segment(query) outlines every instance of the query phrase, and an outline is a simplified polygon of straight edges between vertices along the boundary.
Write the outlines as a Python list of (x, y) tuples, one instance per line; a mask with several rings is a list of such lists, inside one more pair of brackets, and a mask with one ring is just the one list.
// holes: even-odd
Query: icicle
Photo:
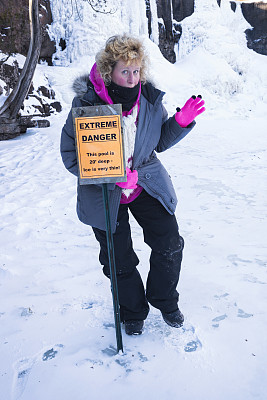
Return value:
[(144, 0), (139, 0), (140, 2), (140, 22), (139, 35), (144, 35), (148, 36), (148, 22), (146, 16), (146, 5)]
[(150, 0), (151, 18), (151, 30), (152, 32), (150, 38), (155, 44), (159, 45), (159, 37), (158, 22), (157, 7), (156, 0)]
[(129, 25), (129, 32), (134, 35), (138, 36), (143, 34), (148, 35), (148, 26), (146, 16), (146, 10), (145, 1), (143, 0), (138, 0), (134, 2), (132, 0), (128, 0)]

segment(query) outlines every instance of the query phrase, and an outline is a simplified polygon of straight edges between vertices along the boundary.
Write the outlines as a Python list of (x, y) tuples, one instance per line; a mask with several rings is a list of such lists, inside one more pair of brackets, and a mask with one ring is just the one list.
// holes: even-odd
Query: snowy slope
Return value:
[[(61, 66), (39, 66), (61, 98), (65, 110), (60, 114), (50, 117), (51, 127), (46, 129), (32, 129), (14, 140), (0, 143), (1, 252), (0, 267), (0, 400), (76, 400), (116, 399), (123, 396), (130, 400), (140, 399), (225, 400), (265, 400), (267, 391), (266, 368), (267, 347), (265, 334), (267, 321), (266, 262), (266, 121), (267, 58), (245, 48), (244, 36), (236, 29), (243, 24), (238, 13), (234, 17), (226, 7), (223, 18), (211, 2), (184, 21), (184, 53), (174, 66), (163, 58), (155, 45), (143, 37), (151, 58), (151, 79), (166, 92), (165, 104), (170, 114), (192, 94), (202, 93), (207, 101), (207, 112), (198, 118), (196, 127), (187, 138), (173, 148), (159, 155), (172, 177), (179, 200), (177, 215), (181, 232), (186, 242), (183, 266), (179, 287), (181, 308), (186, 318), (184, 327), (178, 330), (168, 327), (162, 320), (159, 312), (152, 308), (146, 321), (144, 334), (139, 337), (127, 337), (123, 330), (124, 355), (117, 355), (111, 296), (108, 280), (103, 276), (98, 260), (98, 247), (90, 227), (81, 224), (75, 215), (76, 179), (63, 168), (59, 153), (60, 133), (68, 112), (73, 94), (70, 88), (74, 78), (92, 66), (94, 56), (80, 52), (77, 60), (71, 64), (64, 57)], [(132, 220), (134, 245), (140, 261), (139, 269), (145, 281), (148, 271), (149, 248), (143, 243), (140, 227)], [(204, 30), (206, 34), (192, 48), (186, 42), (190, 36), (190, 25)], [(218, 36), (226, 38), (216, 47)], [(105, 40), (106, 30), (100, 40)]]

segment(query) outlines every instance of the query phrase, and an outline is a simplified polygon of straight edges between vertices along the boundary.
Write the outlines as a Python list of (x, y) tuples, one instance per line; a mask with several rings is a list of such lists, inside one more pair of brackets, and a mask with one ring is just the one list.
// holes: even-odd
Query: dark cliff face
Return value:
[(8, 53), (12, 52), (27, 55), (29, 45), (30, 31), (29, 24), (28, 0), (2, 0), (0, 4), (0, 47), (3, 52)]
[[(28, 51), (30, 39), (29, 21), (28, 0), (0, 0), (0, 50), (5, 53), (19, 53), (26, 56)], [(174, 49), (180, 38), (182, 33), (182, 28), (179, 23), (185, 18), (193, 14), (195, 2), (194, 0), (157, 0), (157, 13), (159, 18), (161, 18), (163, 23), (159, 23), (159, 47), (164, 57), (174, 64), (176, 57)], [(267, 4), (262, 2), (257, 3), (242, 3), (241, 6), (244, 17), (252, 26), (253, 28), (246, 31), (248, 47), (261, 54), (267, 55)], [(50, 0), (39, 0), (40, 19), (42, 28), (42, 35), (43, 39), (40, 58), (45, 60), (52, 65), (52, 56), (55, 51), (55, 45), (50, 39), (48, 35), (46, 25), (52, 24), (52, 17), (50, 5)], [(151, 21), (150, 0), (144, 0), (146, 3), (149, 33), (151, 33)], [(232, 10), (235, 12), (238, 0), (230, 1)], [(218, 6), (220, 6), (221, 0), (217, 0)]]
[[(159, 22), (159, 47), (162, 53), (166, 59), (173, 63), (176, 61), (176, 57), (174, 47), (178, 42), (182, 33), (182, 29), (179, 23), (180, 21), (194, 13), (194, 0), (157, 0), (157, 13), (159, 18), (162, 18), (163, 24)], [(150, 0), (146, 0), (148, 23), (150, 28), (151, 24)], [(177, 23), (173, 22), (173, 18)]]
[[(1, 0), (0, 5), (0, 50), (5, 53), (19, 53), (26, 56), (28, 51), (30, 40), (29, 13), (29, 7), (28, 9), (29, 1), (27, 0)], [(39, 0), (39, 11), (42, 34), (42, 45), (40, 58), (44, 59), (50, 64), (52, 64), (52, 55), (55, 50), (55, 46), (48, 36), (46, 25), (52, 23), (52, 15), (49, 0)]]
[[(244, 17), (249, 23), (253, 28), (251, 29), (247, 29), (245, 33), (246, 33), (247, 43), (248, 48), (252, 49), (256, 52), (260, 54), (267, 55), (267, 4), (263, 2), (247, 3), (243, 3), (238, 0), (234, 1), (231, 1), (231, 9), (235, 12), (237, 4), (241, 2), (241, 9)], [(218, 5), (220, 6), (221, 0), (217, 0)]]
[[(163, 24), (159, 23), (159, 47), (164, 57), (173, 63), (176, 61), (176, 56), (174, 50), (174, 46), (179, 40), (182, 34), (182, 28), (179, 23), (185, 18), (193, 14), (194, 10), (194, 0), (157, 0), (157, 7), (158, 17), (163, 19)], [(257, 3), (242, 3), (241, 8), (245, 19), (252, 25), (253, 29), (247, 29), (246, 34), (248, 47), (261, 54), (267, 55), (267, 4), (262, 2)], [(235, 12), (237, 6), (238, 0), (230, 1), (232, 11)], [(151, 16), (149, 13), (150, 4), (149, 0), (146, 0), (148, 21)], [(221, 4), (221, 0), (217, 0), (218, 6)], [(176, 23), (172, 21), (178, 21)]]
[(263, 2), (258, 2), (260, 3), (242, 3), (241, 6), (242, 12), (245, 18), (252, 26), (265, 31), (267, 30), (267, 4)]
[(253, 29), (246, 30), (246, 34), (248, 45), (248, 47), (261, 54), (267, 55), (267, 4), (262, 2), (258, 3), (254, 3), (248, 4), (243, 3), (241, 6), (243, 15), (248, 22), (252, 25)]

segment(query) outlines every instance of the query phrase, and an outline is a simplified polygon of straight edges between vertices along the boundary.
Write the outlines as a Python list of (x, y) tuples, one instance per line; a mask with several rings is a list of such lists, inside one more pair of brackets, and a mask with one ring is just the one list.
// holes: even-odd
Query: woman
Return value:
[[(165, 322), (172, 327), (180, 327), (183, 323), (184, 318), (178, 306), (178, 293), (176, 289), (180, 272), (184, 242), (179, 233), (177, 222), (174, 214), (177, 202), (175, 192), (169, 175), (157, 157), (155, 152), (162, 152), (174, 145), (187, 135), (195, 124), (194, 118), (205, 110), (201, 96), (190, 98), (182, 109), (178, 109), (175, 115), (169, 118), (162, 103), (163, 93), (146, 80), (146, 67), (147, 61), (142, 43), (137, 39), (127, 35), (112, 36), (107, 42), (104, 49), (97, 54), (96, 61), (91, 70), (89, 78), (83, 77), (75, 81), (74, 85), (77, 95), (73, 101), (72, 107), (118, 103), (122, 104), (123, 116), (123, 129), (127, 167), (127, 183), (108, 184), (110, 203), (110, 208), (115, 254), (121, 319), (125, 325), (125, 332), (130, 335), (141, 334), (149, 309), (149, 303), (160, 311)], [(109, 265), (107, 249), (104, 212), (101, 185), (78, 185), (77, 210), (79, 219), (84, 223), (92, 226), (96, 238), (100, 245), (99, 259), (105, 275), (109, 278)], [(151, 247), (150, 268), (146, 284), (146, 292), (137, 267), (139, 260), (133, 249), (129, 221), (129, 210), (143, 230), (145, 244)], [(78, 176), (78, 172), (72, 116), (71, 112), (62, 130), (61, 145), (61, 153), (64, 165), (72, 173)]]

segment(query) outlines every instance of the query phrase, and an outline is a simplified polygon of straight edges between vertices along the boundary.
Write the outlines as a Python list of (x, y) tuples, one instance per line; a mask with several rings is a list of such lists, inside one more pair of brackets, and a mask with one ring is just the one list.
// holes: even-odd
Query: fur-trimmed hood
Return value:
[(113, 102), (108, 93), (108, 91), (102, 78), (99, 72), (98, 72), (96, 63), (95, 62), (91, 69), (89, 76), (83, 75), (80, 80), (79, 78), (78, 78), (74, 81), (73, 88), (76, 93), (78, 97), (84, 97), (84, 96), (88, 91), (88, 89), (94, 90), (94, 91), (97, 95), (104, 103), (108, 104), (112, 104)]
[(90, 81), (89, 76), (87, 73), (76, 78), (73, 83), (72, 88), (75, 93), (77, 97), (82, 98), (87, 92), (89, 87), (91, 87), (93, 90), (93, 86), (91, 82)]

